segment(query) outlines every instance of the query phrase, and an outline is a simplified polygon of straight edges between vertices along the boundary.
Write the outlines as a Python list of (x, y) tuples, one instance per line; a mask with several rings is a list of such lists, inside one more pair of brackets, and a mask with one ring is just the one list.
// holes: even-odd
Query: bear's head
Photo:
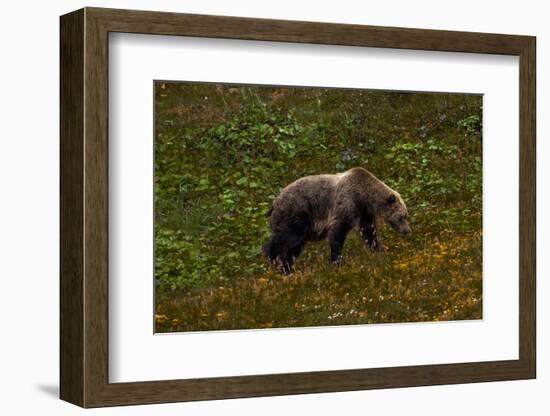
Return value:
[(379, 215), (398, 232), (402, 234), (407, 234), (411, 233), (411, 228), (408, 219), (408, 212), (405, 204), (400, 195), (396, 192), (390, 192), (385, 198), (379, 210)]

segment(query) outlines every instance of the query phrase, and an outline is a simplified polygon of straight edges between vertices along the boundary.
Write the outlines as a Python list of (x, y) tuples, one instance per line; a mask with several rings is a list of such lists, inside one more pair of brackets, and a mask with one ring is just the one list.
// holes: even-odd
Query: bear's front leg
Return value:
[(341, 255), (344, 243), (348, 233), (351, 228), (346, 222), (341, 222), (341, 221), (333, 224), (328, 233), (328, 239), (330, 250), (330, 259), (331, 263), (337, 266), (340, 264), (342, 255)]
[(376, 220), (373, 215), (366, 215), (361, 218), (360, 224), (360, 231), (363, 239), (367, 245), (371, 250), (376, 251), (382, 252), (386, 250), (386, 247), (382, 243), (378, 231)]

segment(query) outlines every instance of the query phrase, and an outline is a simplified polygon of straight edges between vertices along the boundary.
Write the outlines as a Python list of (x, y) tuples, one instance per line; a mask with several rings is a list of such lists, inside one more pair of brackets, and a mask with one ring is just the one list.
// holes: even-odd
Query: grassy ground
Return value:
[[(158, 332), (473, 319), (482, 318), (481, 143), (481, 96), (439, 94), (415, 94), (317, 89), (224, 87), (217, 85), (173, 83), (156, 83), (155, 231), (156, 326)], [(388, 252), (371, 254), (354, 231), (345, 244), (343, 264), (338, 272), (329, 266), (326, 242), (308, 244), (291, 277), (282, 276), (269, 269), (259, 250), (270, 234), (265, 213), (280, 190), (291, 181), (308, 174), (340, 172), (354, 166), (364, 166), (402, 194), (409, 208), (413, 234), (405, 239), (386, 226), (380, 231)]]

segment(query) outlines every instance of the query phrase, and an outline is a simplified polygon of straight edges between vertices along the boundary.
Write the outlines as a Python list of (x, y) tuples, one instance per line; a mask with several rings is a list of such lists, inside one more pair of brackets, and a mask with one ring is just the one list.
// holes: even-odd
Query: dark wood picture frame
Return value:
[[(92, 8), (86, 8), (62, 16), (60, 20), (60, 110), (61, 114), (60, 189), (60, 395), (63, 400), (85, 407), (91, 407), (340, 391), (524, 379), (536, 378), (535, 278), (536, 218), (535, 170), (536, 42), (534, 37), (524, 36), (336, 24)], [(519, 360), (514, 360), (280, 374), (122, 383), (108, 383), (108, 45), (109, 32), (116, 32), (322, 44), (510, 55), (519, 56), (520, 75), (519, 110), (520, 119), (519, 140), (520, 171), (519, 200)]]

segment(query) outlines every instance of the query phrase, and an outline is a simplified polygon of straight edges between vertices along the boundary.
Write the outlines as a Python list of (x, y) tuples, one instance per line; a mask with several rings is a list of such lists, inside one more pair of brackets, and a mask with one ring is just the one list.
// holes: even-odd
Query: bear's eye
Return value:
[(394, 194), (391, 194), (387, 199), (388, 204), (392, 204), (396, 202), (396, 198)]

